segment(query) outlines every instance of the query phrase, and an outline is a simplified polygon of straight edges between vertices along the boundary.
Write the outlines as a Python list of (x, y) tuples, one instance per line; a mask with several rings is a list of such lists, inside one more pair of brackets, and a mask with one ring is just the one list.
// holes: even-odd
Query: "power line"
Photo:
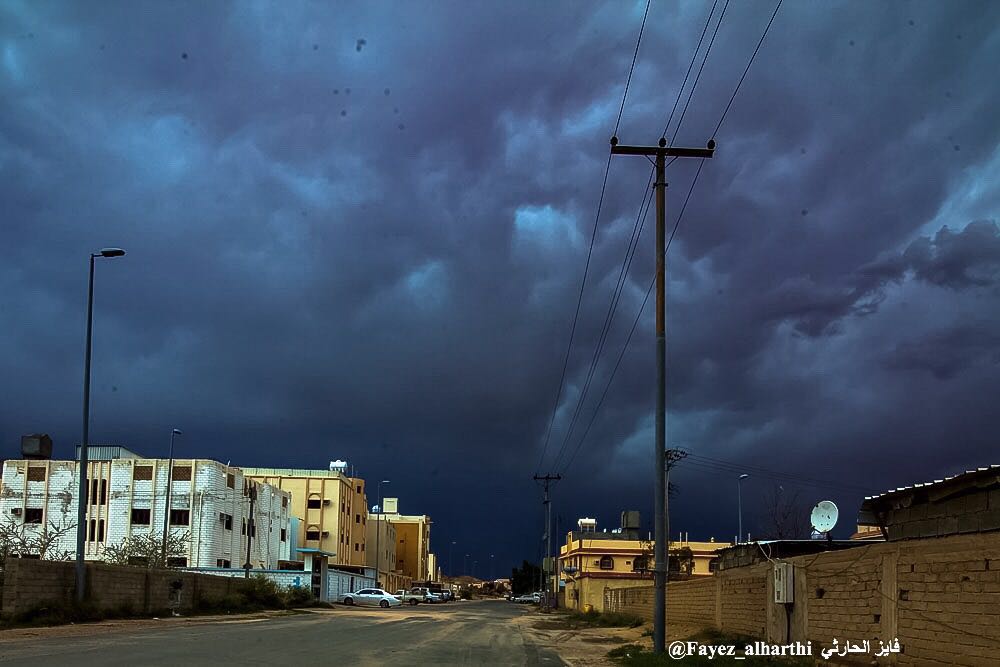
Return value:
[[(591, 418), (572, 455), (562, 470), (564, 474), (571, 465), (587, 436), (603, 403), (612, 382), (616, 374), (633, 335), (644, 308), (655, 282), (655, 277), (653, 282), (651, 282), (628, 335), (625, 342), (622, 347), (615, 365), (606, 383), (604, 391), (595, 408)], [(725, 108), (712, 136), (716, 136), (724, 121), (752, 65), (755, 60), (781, 6), (783, 0), (778, 0), (775, 8), (736, 86)], [(704, 163), (702, 160), (690, 187), (683, 206), (679, 214), (667, 243), (665, 252), (669, 250), (670, 245), (675, 236), (694, 187), (697, 181)], [(714, 4), (709, 16), (702, 34), (702, 40), (714, 13), (715, 6)], [(692, 66), (703, 41), (699, 39), (699, 43), (692, 58)], [(713, 34), (712, 42), (721, 24), (722, 15), (720, 15), (720, 19)], [(665, 137), (666, 131), (669, 127), (670, 119), (668, 119), (668, 123), (664, 130), (663, 134)], [(675, 135), (680, 126), (680, 121), (675, 129)], [(682, 83), (681, 94), (683, 91), (683, 85)], [(688, 75), (691, 69), (689, 65)], [(722, 12), (725, 13), (725, 6)], [(680, 92), (677, 98), (680, 99)], [(704, 66), (704, 59), (702, 66)]]
[[(588, 251), (575, 309), (573, 321), (562, 368), (558, 387), (543, 447), (536, 467), (536, 471), (540, 470), (548, 447), (565, 380), (568, 364), (577, 327), (582, 300), (588, 275), (608, 179), (612, 156), (609, 152)], [(645, 11), (636, 42), (636, 46), (630, 66), (622, 99), (615, 125), (615, 134), (619, 127), (638, 53), (651, 0), (647, 0)]]
[(720, 28), (730, 1), (726, 0), (706, 50), (697, 74), (687, 98), (670, 143), (672, 146), (676, 139), (694, 93), (696, 89), (713, 45)]
[(733, 92), (713, 133), (713, 137), (717, 135), (754, 61), (767, 35), (782, 4), (783, 0), (778, 0), (776, 6), (746, 67), (738, 83)]
[[(627, 337), (621, 349), (615, 364), (609, 376), (604, 389), (585, 430), (568, 461), (562, 469), (562, 474), (566, 473), (570, 467), (592, 427), (607, 395), (608, 391), (631, 341), (644, 309), (655, 284), (655, 276), (650, 284), (640, 305)], [(668, 250), (683, 217), (704, 164), (702, 159), (692, 181), (665, 248), (664, 255)]]
[(719, 0), (715, 0), (713, 4), (709, 15), (707, 19), (694, 53), (693, 54), (681, 86), (679, 90), (670, 114), (661, 136), (665, 138), (668, 129), (685, 88), (690, 74), (696, 60), (705, 36)]

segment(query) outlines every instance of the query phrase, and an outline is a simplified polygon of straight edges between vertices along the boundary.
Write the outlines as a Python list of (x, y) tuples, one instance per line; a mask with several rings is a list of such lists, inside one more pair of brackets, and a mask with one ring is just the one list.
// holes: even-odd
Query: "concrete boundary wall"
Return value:
[[(170, 609), (189, 610), (206, 600), (218, 600), (226, 596), (239, 593), (246, 584), (243, 579), (205, 575), (177, 570), (153, 570), (144, 568), (115, 566), (101, 563), (87, 563), (87, 597), (90, 604), (100, 611), (118, 611), (129, 609), (137, 613), (155, 613)], [(9, 558), (5, 561), (2, 594), (2, 616), (9, 617), (50, 604), (71, 604), (75, 597), (75, 562)]]
[[(833, 641), (898, 640), (903, 651), (879, 663), (942, 665), (996, 665), (1000, 660), (1000, 533), (983, 533), (904, 541), (861, 543), (857, 548), (781, 559), (794, 565), (794, 604), (788, 605), (773, 603), (773, 565), (769, 562), (724, 570), (709, 578), (669, 583), (668, 593), (668, 626), (713, 629), (756, 637), (773, 642), (812, 641), (814, 654)], [(605, 610), (632, 614), (651, 620), (654, 589), (647, 587), (639, 589), (610, 589), (605, 592)]]

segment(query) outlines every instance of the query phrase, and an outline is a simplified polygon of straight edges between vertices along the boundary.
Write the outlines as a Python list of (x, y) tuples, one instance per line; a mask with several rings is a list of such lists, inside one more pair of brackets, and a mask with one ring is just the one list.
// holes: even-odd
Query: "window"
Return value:
[(718, 571), (719, 567), (719, 558), (715, 557), (710, 560), (708, 565), (709, 571), (713, 573)]
[(88, 541), (95, 542), (96, 534), (97, 523), (95, 519), (91, 519), (89, 522), (88, 531)]
[(27, 481), (45, 481), (46, 475), (46, 469), (43, 467), (33, 466), (29, 466), (27, 472)]
[(149, 525), (151, 521), (151, 509), (145, 509), (133, 508), (131, 511), (131, 523), (135, 525)]
[(220, 513), (220, 522), (223, 523), (225, 530), (232, 530), (233, 517), (229, 514), (224, 513)]
[(230, 560), (222, 559), (217, 559), (217, 564), (216, 566), (220, 568), (230, 568), (231, 566), (231, 562)]
[(43, 508), (25, 508), (25, 517), (24, 522), (27, 524), (43, 524)]
[(187, 567), (187, 557), (167, 557), (167, 567)]
[(191, 470), (191, 466), (173, 466), (172, 479), (174, 481), (190, 481), (192, 472)]
[(152, 466), (148, 465), (144, 465), (142, 466), (135, 466), (133, 470), (133, 480), (138, 481), (147, 481), (152, 480)]
[(614, 567), (614, 561), (612, 557), (607, 555), (600, 558), (599, 567), (602, 570), (612, 570)]
[(356, 552), (358, 552), (360, 551), (360, 547), (359, 543), (355, 543), (354, 547)]
[(282, 496), (282, 507), (283, 509), (287, 509), (288, 505), (288, 497), (286, 496)]
[(281, 529), (280, 530), (280, 541), (283, 542), (287, 541), (287, 530), (283, 528)]
[(356, 514), (355, 520), (356, 524), (360, 524), (360, 514)]
[(311, 529), (306, 531), (306, 540), (313, 541), (318, 541), (320, 538), (320, 530), (313, 530)]
[(632, 565), (632, 570), (637, 572), (642, 571), (649, 570), (648, 557), (644, 556), (638, 556), (633, 560)]
[(170, 525), (189, 525), (190, 521), (190, 512), (186, 509), (171, 509), (169, 521)]
[(359, 493), (359, 495), (362, 491), (362, 487), (363, 486), (359, 485), (357, 487), (357, 493)]
[(98, 528), (97, 541), (102, 542), (105, 540), (105, 519), (100, 519), (98, 523)]
[(241, 530), (241, 534), (246, 536), (247, 532), (247, 522), (246, 518), (243, 518), (242, 521)]
[(104, 505), (107, 504), (108, 497), (107, 494), (107, 479), (100, 479), (100, 504)]
[(307, 508), (312, 509), (321, 509), (321, 499), (317, 496), (310, 496), (307, 501)]
[(98, 504), (99, 480), (93, 479), (89, 481), (90, 497), (90, 503), (94, 505)]
[(226, 484), (228, 488), (235, 488), (235, 473), (227, 473)]

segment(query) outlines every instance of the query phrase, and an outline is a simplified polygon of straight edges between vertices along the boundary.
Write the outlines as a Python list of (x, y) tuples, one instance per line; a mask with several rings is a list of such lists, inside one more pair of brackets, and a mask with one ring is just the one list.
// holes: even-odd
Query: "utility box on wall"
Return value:
[(774, 602), (778, 604), (794, 603), (794, 566), (790, 563), (776, 562), (773, 567), (774, 589)]

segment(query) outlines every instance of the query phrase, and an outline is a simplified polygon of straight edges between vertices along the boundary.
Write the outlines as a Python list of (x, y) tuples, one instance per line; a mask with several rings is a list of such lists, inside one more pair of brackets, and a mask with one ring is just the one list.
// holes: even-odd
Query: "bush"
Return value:
[(286, 606), (291, 607), (300, 607), (313, 605), (318, 602), (310, 589), (305, 587), (299, 587), (291, 586), (285, 589), (284, 597)]
[(604, 613), (593, 610), (587, 612), (570, 612), (567, 620), (569, 624), (575, 627), (620, 627), (635, 628), (644, 625), (644, 620), (636, 616), (616, 612)]
[(242, 588), (240, 593), (246, 600), (249, 606), (260, 608), (285, 608), (285, 597), (281, 588), (273, 581), (263, 576), (258, 575), (250, 578)]

